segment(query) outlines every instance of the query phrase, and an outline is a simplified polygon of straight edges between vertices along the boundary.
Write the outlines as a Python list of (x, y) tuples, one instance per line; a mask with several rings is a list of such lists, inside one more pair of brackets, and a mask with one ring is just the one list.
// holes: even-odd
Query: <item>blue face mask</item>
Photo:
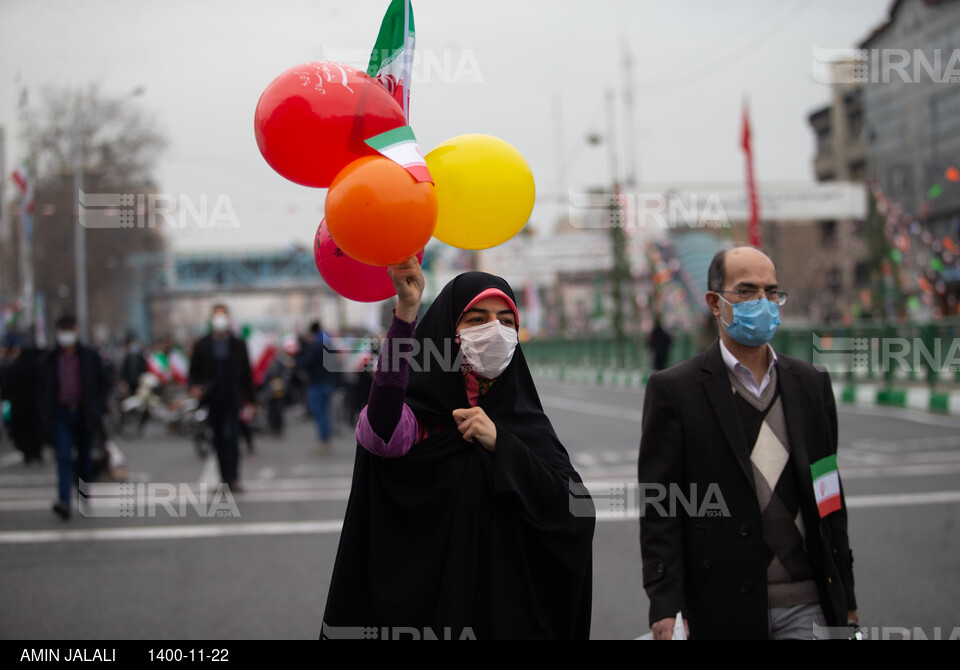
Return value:
[(746, 346), (759, 347), (769, 342), (772, 338), (780, 321), (778, 304), (765, 298), (739, 303), (730, 303), (720, 296), (722, 300), (733, 307), (733, 322), (728, 324), (721, 319), (725, 326), (729, 335), (736, 341)]

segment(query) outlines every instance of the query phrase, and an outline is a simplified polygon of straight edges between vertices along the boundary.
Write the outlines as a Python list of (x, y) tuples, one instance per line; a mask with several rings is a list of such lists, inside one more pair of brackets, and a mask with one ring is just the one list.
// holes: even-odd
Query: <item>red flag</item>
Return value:
[(34, 210), (33, 184), (29, 177), (25, 166), (20, 166), (13, 172), (11, 176), (22, 196), (24, 208), (28, 213), (32, 213)]
[(749, 201), (749, 224), (748, 228), (750, 244), (758, 249), (761, 247), (760, 230), (759, 202), (753, 168), (753, 160), (750, 125), (748, 116), (746, 100), (744, 101), (741, 146), (745, 154), (746, 162), (746, 184)]

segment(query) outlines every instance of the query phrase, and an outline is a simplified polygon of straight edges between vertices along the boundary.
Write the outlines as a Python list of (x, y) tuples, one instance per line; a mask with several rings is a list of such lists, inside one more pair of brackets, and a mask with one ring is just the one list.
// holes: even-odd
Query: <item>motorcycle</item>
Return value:
[(165, 415), (166, 409), (158, 393), (161, 381), (153, 374), (148, 372), (140, 375), (137, 388), (135, 392), (120, 402), (120, 413), (117, 423), (117, 434), (126, 437), (141, 437), (144, 433), (147, 421), (152, 416), (159, 418)]

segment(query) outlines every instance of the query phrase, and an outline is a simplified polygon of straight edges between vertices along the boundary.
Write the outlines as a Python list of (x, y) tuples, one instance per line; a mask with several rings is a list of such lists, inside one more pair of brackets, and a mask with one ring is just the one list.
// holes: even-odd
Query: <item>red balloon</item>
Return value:
[[(379, 302), (390, 298), (396, 294), (385, 266), (367, 265), (350, 257), (341, 250), (331, 236), (327, 227), (326, 219), (323, 219), (315, 235), (314, 250), (316, 265), (323, 279), (332, 290), (347, 299), (359, 302)], [(422, 249), (417, 255), (418, 260), (422, 263), (424, 253)]]
[(376, 151), (365, 145), (364, 140), (406, 124), (402, 109), (381, 84), (365, 73), (336, 62), (319, 62), (300, 65), (288, 70), (275, 79), (266, 89), (258, 102), (255, 114), (255, 134), (259, 149), (270, 166), (285, 178), (305, 186), (327, 188), (342, 168), (362, 156), (375, 155)]
[(433, 234), (437, 217), (437, 200), (432, 183), (416, 181), (402, 166), (387, 158), (377, 156), (358, 159), (342, 170), (331, 185), (325, 201), (325, 212), (330, 234), (344, 252), (356, 260), (372, 265), (385, 266), (401, 262), (423, 249)]

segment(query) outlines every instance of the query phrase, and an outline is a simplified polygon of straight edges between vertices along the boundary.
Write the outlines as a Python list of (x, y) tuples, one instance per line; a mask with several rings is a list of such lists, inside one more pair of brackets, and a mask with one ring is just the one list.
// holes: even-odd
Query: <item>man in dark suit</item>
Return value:
[(102, 419), (109, 382), (99, 353), (79, 341), (76, 318), (65, 314), (56, 323), (56, 347), (41, 360), (38, 383), (38, 413), (44, 433), (44, 441), (55, 448), (58, 466), (58, 499), (52, 510), (64, 520), (71, 516), (71, 491), (74, 480), (74, 450), (77, 457), (77, 476), (88, 483), (92, 478), (91, 452), (93, 439), (102, 428)]
[(234, 492), (240, 492), (239, 475), (239, 434), (241, 430), (239, 412), (254, 403), (252, 375), (247, 348), (244, 340), (231, 333), (229, 313), (226, 306), (218, 304), (213, 307), (211, 315), (211, 332), (197, 341), (192, 354), (189, 372), (190, 393), (209, 409), (209, 418), (213, 431), (213, 445), (217, 454), (222, 480)]
[(779, 323), (779, 305), (785, 301), (773, 262), (756, 248), (744, 247), (719, 252), (710, 266), (706, 302), (718, 322), (720, 337), (706, 352), (651, 377), (646, 388), (638, 468), (642, 496), (640, 527), (644, 587), (650, 601), (649, 619), (654, 639), (671, 639), (677, 613), (681, 612), (690, 639), (733, 638), (813, 638), (815, 626), (842, 626), (857, 620), (851, 553), (847, 535), (847, 511), (834, 464), (837, 447), (836, 408), (829, 376), (806, 363), (774, 352), (768, 343)]

